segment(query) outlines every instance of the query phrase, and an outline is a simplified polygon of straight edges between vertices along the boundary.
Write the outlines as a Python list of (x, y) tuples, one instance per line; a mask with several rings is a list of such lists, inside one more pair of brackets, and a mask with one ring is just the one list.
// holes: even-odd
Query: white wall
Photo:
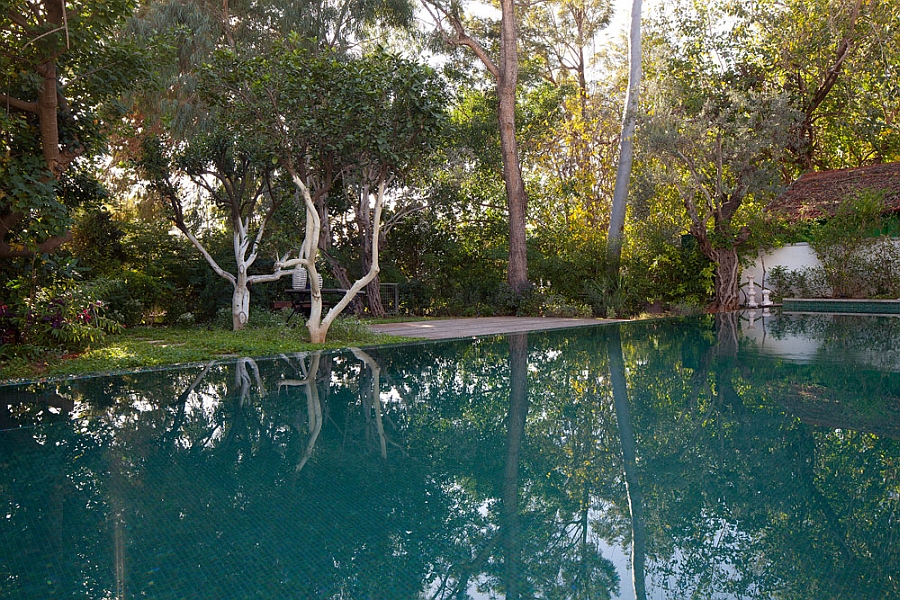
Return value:
[[(748, 276), (752, 276), (756, 293), (755, 301), (762, 305), (763, 297), (761, 289), (770, 287), (765, 275), (775, 266), (784, 266), (789, 272), (805, 268), (812, 268), (822, 266), (812, 247), (807, 243), (803, 242), (788, 245), (778, 248), (758, 252), (755, 262), (752, 266), (743, 268), (741, 278), (741, 285), (743, 299), (742, 303), (746, 304), (746, 293), (748, 289)], [(879, 238), (878, 243), (892, 243), (900, 250), (900, 238)]]
[(775, 266), (783, 266), (788, 270), (796, 270), (806, 267), (819, 267), (820, 263), (813, 249), (808, 243), (802, 242), (760, 252), (757, 257), (754, 265), (743, 269), (741, 280), (742, 285), (746, 284), (748, 276), (753, 276), (755, 286), (757, 290), (757, 302), (762, 301), (759, 292), (759, 287), (768, 287), (768, 283), (763, 276)]

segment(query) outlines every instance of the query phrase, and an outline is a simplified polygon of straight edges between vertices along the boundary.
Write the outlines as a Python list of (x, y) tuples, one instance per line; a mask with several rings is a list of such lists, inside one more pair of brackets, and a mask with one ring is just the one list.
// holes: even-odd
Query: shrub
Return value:
[(830, 289), (826, 282), (824, 269), (820, 267), (806, 267), (795, 270), (789, 270), (784, 266), (779, 265), (768, 270), (766, 275), (767, 285), (772, 291), (772, 299), (778, 301), (790, 297), (820, 298), (828, 296)]
[(78, 285), (71, 281), (59, 280), (50, 285), (37, 289), (17, 306), (4, 305), (2, 319), (3, 339), (24, 347), (57, 349), (69, 351), (79, 351), (102, 339), (105, 333), (121, 331), (121, 325), (105, 314), (105, 304), (98, 298), (94, 287), (86, 284)]
[(879, 235), (885, 206), (881, 193), (862, 192), (855, 197), (842, 203), (833, 217), (815, 227), (811, 244), (822, 266), (823, 278), (833, 297), (866, 297), (876, 295), (895, 295), (898, 290), (893, 282), (900, 278), (897, 274), (898, 263), (897, 250), (885, 237)]

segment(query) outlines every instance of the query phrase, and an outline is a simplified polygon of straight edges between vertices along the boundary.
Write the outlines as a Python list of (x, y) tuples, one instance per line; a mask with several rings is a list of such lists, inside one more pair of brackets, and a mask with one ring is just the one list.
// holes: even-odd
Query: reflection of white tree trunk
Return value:
[(636, 442), (631, 420), (624, 362), (619, 329), (614, 327), (611, 331), (608, 344), (610, 367), (610, 377), (622, 450), (626, 485), (632, 526), (632, 562), (634, 591), (636, 600), (646, 600), (645, 578), (646, 532), (642, 493), (640, 487), (636, 464)]
[[(372, 357), (358, 348), (350, 348), (352, 353), (369, 367), (372, 373), (372, 381), (371, 404), (374, 410), (375, 427), (380, 445), (381, 455), (383, 459), (387, 459), (386, 441), (386, 437), (383, 424), (382, 413), (382, 409), (380, 397), (380, 367)], [(369, 419), (370, 410), (366, 410), (366, 418)]]
[[(310, 355), (310, 366), (307, 370), (301, 356), (299, 368), (303, 379), (283, 379), (278, 382), (279, 394), (283, 387), (302, 387), (306, 393), (307, 399), (307, 422), (308, 438), (306, 447), (295, 469), (295, 473), (299, 473), (305, 466), (309, 460), (314, 450), (323, 425), (323, 413), (316, 383), (321, 357), (321, 352), (315, 352)], [(296, 429), (301, 432), (302, 426), (299, 420), (294, 424)]]
[(252, 358), (242, 358), (237, 361), (235, 378), (236, 386), (240, 391), (240, 406), (243, 406), (250, 396), (251, 386), (251, 375), (257, 386), (258, 392), (260, 396), (265, 396), (266, 392), (265, 388), (260, 377), (258, 366)]

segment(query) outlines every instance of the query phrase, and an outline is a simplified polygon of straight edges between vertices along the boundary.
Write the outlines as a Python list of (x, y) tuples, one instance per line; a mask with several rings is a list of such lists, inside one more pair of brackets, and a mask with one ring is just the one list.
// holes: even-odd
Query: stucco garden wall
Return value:
[[(758, 304), (762, 302), (762, 288), (769, 288), (769, 283), (766, 278), (766, 274), (777, 266), (783, 266), (789, 271), (822, 266), (810, 244), (804, 242), (786, 245), (782, 247), (759, 252), (752, 266), (742, 268), (741, 285), (745, 295), (748, 287), (748, 277), (752, 276), (756, 293), (756, 300)], [(900, 250), (900, 238), (889, 240)]]
[(764, 277), (765, 273), (777, 266), (783, 266), (788, 270), (797, 270), (807, 267), (816, 267), (821, 266), (815, 252), (808, 243), (802, 243), (790, 244), (785, 246), (760, 252), (752, 266), (743, 268), (741, 281), (743, 286), (747, 283), (748, 277), (752, 275), (758, 293), (760, 287), (769, 287)]

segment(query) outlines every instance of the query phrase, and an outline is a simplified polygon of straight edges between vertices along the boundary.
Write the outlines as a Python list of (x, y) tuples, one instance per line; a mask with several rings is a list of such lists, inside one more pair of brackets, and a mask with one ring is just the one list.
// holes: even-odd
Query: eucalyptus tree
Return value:
[[(313, 53), (303, 48), (296, 37), (270, 53), (245, 56), (231, 51), (222, 52), (206, 72), (209, 94), (233, 135), (253, 137), (269, 148), (272, 166), (277, 166), (292, 182), (305, 210), (304, 238), (297, 258), (284, 254), (276, 264), (277, 270), (300, 266), (308, 271), (311, 290), (311, 313), (307, 324), (312, 342), (324, 342), (330, 324), (379, 272), (379, 249), (382, 214), (388, 189), (400, 183), (410, 168), (428, 154), (441, 132), (446, 98), (442, 82), (431, 68), (379, 51), (353, 60), (328, 52)], [(316, 263), (323, 220), (316, 201), (329, 193), (339, 179), (352, 182), (361, 201), (356, 210), (371, 211), (369, 269), (351, 285), (343, 297), (323, 316), (321, 290)]]
[(629, 37), (629, 68), (628, 87), (624, 104), (621, 135), (619, 141), (619, 152), (615, 185), (610, 216), (607, 257), (609, 273), (617, 276), (620, 264), (629, 186), (632, 168), (634, 147), (634, 135), (638, 116), (639, 96), (642, 75), (641, 24), (642, 4), (641, 0), (633, 0), (631, 9)]
[[(268, 226), (277, 212), (292, 196), (280, 187), (269, 154), (250, 140), (236, 136), (225, 128), (196, 137), (186, 144), (163, 143), (159, 138), (144, 138), (140, 164), (142, 172), (154, 191), (168, 204), (173, 224), (193, 244), (216, 274), (232, 285), (231, 311), (233, 330), (240, 330), (248, 323), (250, 311), (250, 289), (252, 285), (276, 281), (289, 273), (276, 269), (269, 273), (251, 274), (251, 269), (259, 256)], [(234, 268), (232, 272), (220, 266), (204, 244), (200, 224), (190, 217), (190, 210), (197, 201), (211, 201), (232, 238)], [(185, 190), (186, 182), (190, 182), (193, 194)]]
[(519, 70), (518, 37), (515, 2), (511, 0), (500, 0), (499, 48), (492, 48), (490, 27), (480, 41), (469, 25), (460, 3), (435, 0), (422, 0), (423, 7), (428, 11), (444, 41), (453, 46), (468, 48), (479, 60), (496, 83), (497, 113), (500, 132), (500, 142), (509, 224), (509, 257), (507, 269), (507, 284), (516, 293), (524, 293), (529, 287), (526, 240), (527, 199), (520, 160), (519, 144), (516, 133), (516, 99)]
[(71, 238), (69, 208), (58, 194), (59, 181), (79, 157), (88, 157), (100, 151), (108, 123), (117, 118), (113, 104), (118, 94), (129, 87), (143, 72), (142, 61), (118, 31), (135, 4), (130, 0), (65, 2), (53, 0), (3, 0), (0, 4), (0, 71), (3, 81), (0, 98), (4, 110), (0, 114), (0, 240), (0, 258), (35, 255), (52, 251)]

